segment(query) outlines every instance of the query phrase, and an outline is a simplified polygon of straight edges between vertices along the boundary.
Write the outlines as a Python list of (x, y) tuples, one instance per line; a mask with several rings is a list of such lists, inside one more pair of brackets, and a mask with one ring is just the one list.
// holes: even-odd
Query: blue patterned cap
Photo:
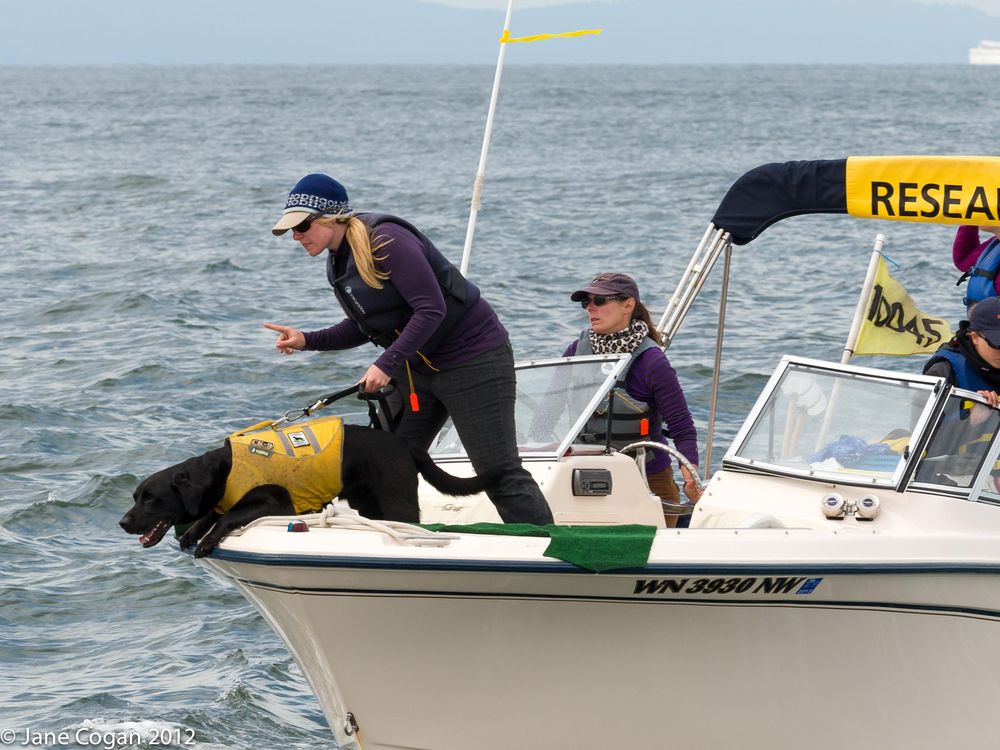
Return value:
[(279, 236), (303, 221), (307, 217), (314, 214), (337, 215), (353, 214), (347, 192), (343, 185), (327, 175), (315, 173), (301, 178), (292, 189), (288, 196), (282, 217), (272, 229), (274, 235)]

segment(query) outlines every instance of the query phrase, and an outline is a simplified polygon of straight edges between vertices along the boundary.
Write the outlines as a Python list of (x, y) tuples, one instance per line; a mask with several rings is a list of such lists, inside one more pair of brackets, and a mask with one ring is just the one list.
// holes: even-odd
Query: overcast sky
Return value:
[[(286, 0), (101, 0), (96, 4), (77, 0), (1, 0), (3, 36), (0, 65), (217, 64), (339, 65), (348, 64), (494, 64), (506, 0), (296, 0), (293, 10)], [(516, 0), (512, 26), (513, 36), (596, 28), (606, 30), (599, 36), (515, 46), (507, 57), (511, 64), (561, 63), (572, 64), (873, 64), (968, 64), (968, 50), (983, 39), (1000, 40), (1000, 0), (593, 0)]]
[[(978, 9), (994, 15), (1000, 15), (1000, 0), (910, 0), (914, 2), (923, 2), (929, 4), (963, 6)], [(508, 0), (423, 0), (423, 1), (455, 7), (484, 9), (491, 8), (506, 9)], [(515, 8), (537, 7), (580, 2), (580, 0), (515, 0)], [(589, 0), (593, 2), (621, 2), (624, 0)]]

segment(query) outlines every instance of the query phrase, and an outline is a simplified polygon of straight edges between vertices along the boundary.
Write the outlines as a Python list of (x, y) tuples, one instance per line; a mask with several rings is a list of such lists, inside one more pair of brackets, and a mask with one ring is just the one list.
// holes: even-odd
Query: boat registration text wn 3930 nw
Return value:
[[(335, 505), (305, 520), (309, 533), (288, 533), (288, 518), (262, 519), (227, 537), (203, 564), (244, 593), (283, 640), (307, 677), (341, 747), (408, 750), (767, 747), (771, 750), (866, 748), (983, 748), (995, 745), (1000, 708), (1000, 494), (996, 480), (1000, 415), (975, 393), (956, 390), (937, 378), (787, 356), (780, 362), (708, 484), (687, 529), (665, 529), (659, 500), (648, 491), (637, 454), (649, 444), (618, 453), (589, 438), (585, 425), (616, 390), (626, 360), (611, 355), (525, 362), (518, 366), (517, 430), (521, 456), (548, 499), (558, 526), (546, 537), (438, 530), (365, 520)], [(861, 218), (996, 225), (1000, 159), (993, 157), (854, 157), (837, 160), (764, 165), (737, 179), (721, 203), (659, 324), (669, 342), (718, 258), (724, 258), (725, 290), (732, 246), (750, 242), (775, 221), (802, 213), (847, 213)], [(466, 524), (498, 520), (487, 499), (440, 497), (425, 486), (421, 499), (423, 523)], [(433, 454), (452, 473), (472, 473), (459, 440), (446, 428)]]

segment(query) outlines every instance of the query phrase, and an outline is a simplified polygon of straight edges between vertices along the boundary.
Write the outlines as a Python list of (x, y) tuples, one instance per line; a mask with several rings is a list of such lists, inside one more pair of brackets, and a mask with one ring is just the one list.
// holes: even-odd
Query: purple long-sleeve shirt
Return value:
[[(980, 242), (979, 226), (961, 225), (957, 231), (953, 244), (953, 262), (957, 269), (963, 272), (969, 271), (976, 263), (986, 246), (993, 237), (989, 236), (986, 241)], [(1000, 295), (1000, 274), (994, 280), (994, 287)]]
[[(677, 449), (696, 467), (699, 461), (696, 429), (677, 376), (667, 357), (658, 348), (651, 348), (640, 354), (633, 364), (626, 378), (625, 387), (629, 395), (650, 405), (666, 426)], [(670, 457), (662, 451), (656, 451), (654, 457), (646, 465), (646, 472), (653, 475), (670, 467)], [(573, 341), (562, 356), (575, 356), (578, 342)], [(658, 435), (650, 438), (658, 440)]]
[[(392, 240), (376, 253), (384, 258), (376, 263), (376, 269), (389, 273), (389, 279), (412, 310), (412, 315), (395, 341), (373, 363), (380, 369), (392, 377), (408, 359), (414, 369), (426, 372), (432, 371), (416, 353), (430, 337), (444, 318), (446, 309), (442, 290), (416, 236), (402, 226), (388, 222), (378, 225), (378, 237)], [(436, 370), (448, 369), (504, 344), (508, 339), (508, 333), (487, 301), (481, 296), (428, 357)], [(348, 318), (328, 328), (305, 333), (305, 348), (311, 350), (341, 350), (356, 347), (369, 340), (354, 322)], [(346, 239), (333, 253), (351, 253)]]

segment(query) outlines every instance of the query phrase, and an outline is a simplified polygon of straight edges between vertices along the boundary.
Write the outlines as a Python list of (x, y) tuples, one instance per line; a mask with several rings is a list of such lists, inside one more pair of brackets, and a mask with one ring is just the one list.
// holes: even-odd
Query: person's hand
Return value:
[(682, 476), (684, 480), (683, 488), (685, 496), (690, 500), (692, 504), (697, 503), (702, 494), (696, 478), (692, 476), (686, 467), (681, 464), (680, 468)]
[(275, 342), (275, 346), (279, 352), (289, 355), (295, 351), (304, 349), (305, 345), (305, 338), (303, 333), (296, 328), (269, 323), (265, 323), (264, 327), (279, 333), (279, 336)]
[(987, 390), (981, 390), (976, 393), (986, 399), (990, 406), (988, 406), (978, 403), (973, 403), (969, 415), (970, 425), (977, 426), (987, 421), (1000, 402), (1000, 398), (996, 392)]
[(381, 388), (389, 383), (391, 377), (375, 365), (371, 365), (363, 376), (358, 382), (361, 386), (362, 390), (368, 393), (376, 392)]
[(991, 408), (996, 408), (1000, 402), (1000, 397), (995, 391), (987, 390), (978, 390), (977, 394), (986, 399)]

